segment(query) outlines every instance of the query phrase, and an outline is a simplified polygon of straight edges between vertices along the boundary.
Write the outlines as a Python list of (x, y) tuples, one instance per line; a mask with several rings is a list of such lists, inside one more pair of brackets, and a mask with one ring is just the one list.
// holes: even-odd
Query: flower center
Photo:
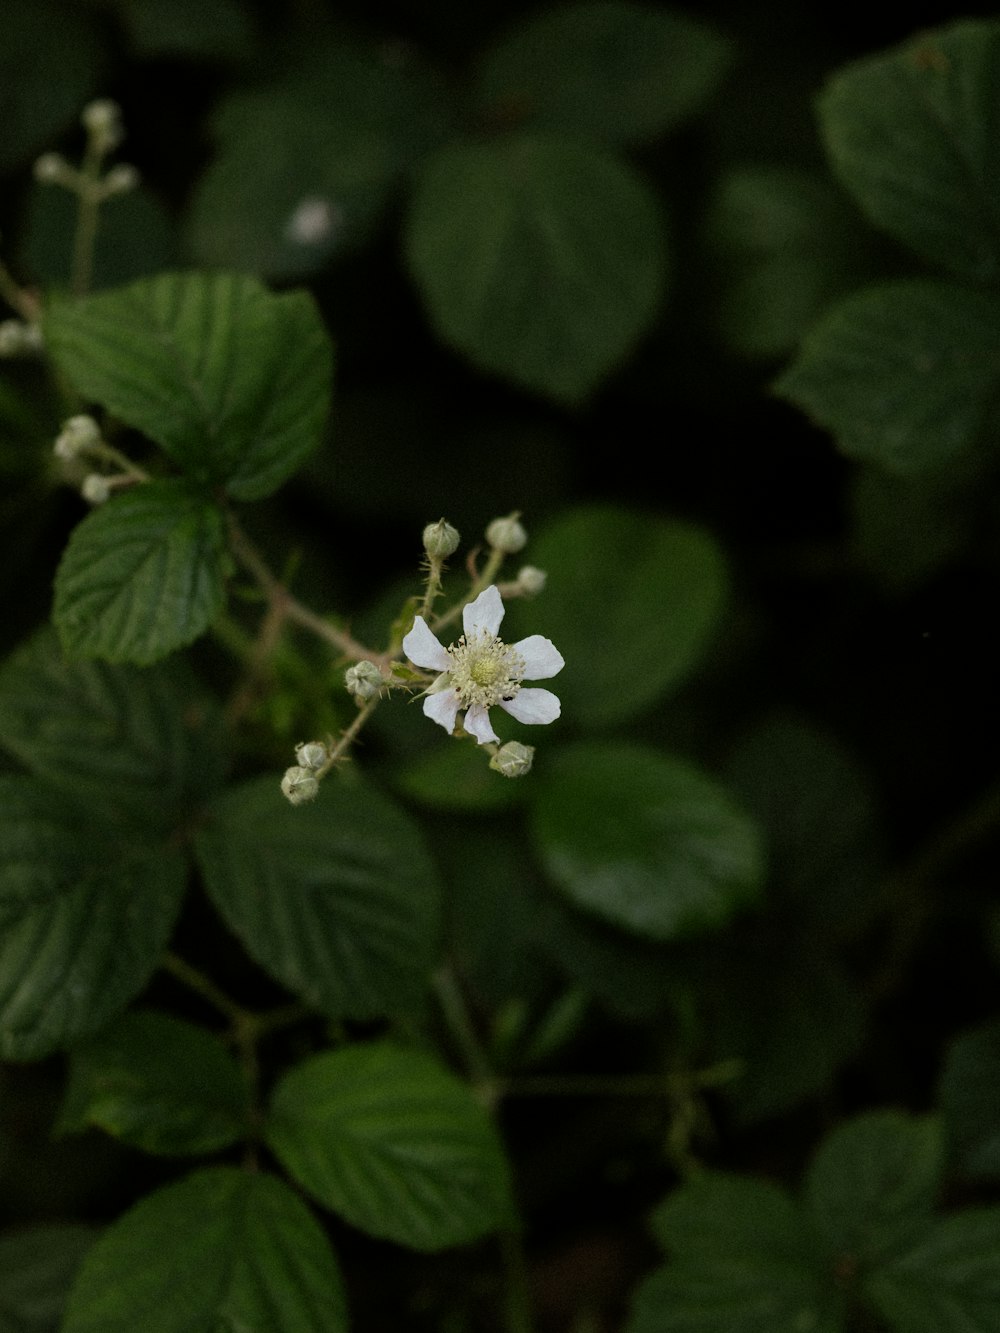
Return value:
[(488, 708), (501, 701), (512, 698), (518, 691), (525, 672), (525, 662), (516, 651), (497, 637), (485, 631), (480, 631), (470, 636), (463, 636), (447, 650), (454, 663), (450, 673), (451, 683), (457, 692), (463, 708), (478, 705)]

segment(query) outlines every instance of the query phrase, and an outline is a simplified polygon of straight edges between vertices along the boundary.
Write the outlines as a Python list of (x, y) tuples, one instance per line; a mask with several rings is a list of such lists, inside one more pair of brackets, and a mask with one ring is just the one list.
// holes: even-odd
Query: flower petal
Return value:
[(495, 742), (499, 740), (490, 723), (488, 709), (481, 705), (473, 705), (467, 710), (463, 725), (466, 731), (473, 735), (480, 745), (490, 742)]
[(548, 690), (539, 688), (521, 688), (512, 699), (500, 701), (500, 706), (518, 721), (528, 724), (548, 724), (560, 716), (561, 710), (560, 702), (557, 696)]
[(463, 609), (463, 627), (467, 638), (479, 631), (484, 631), (496, 637), (505, 612), (501, 596), (496, 585), (491, 585)]
[(458, 693), (452, 689), (428, 695), (424, 698), (423, 711), (426, 716), (446, 729), (450, 735), (454, 731), (457, 713), (460, 705)]
[(565, 664), (563, 657), (548, 638), (538, 635), (532, 635), (513, 645), (514, 650), (521, 656), (525, 664), (524, 677), (529, 680), (548, 679), (558, 674)]
[(419, 615), (414, 618), (413, 626), (402, 642), (403, 650), (412, 663), (420, 667), (442, 671), (450, 670), (453, 663), (446, 650), (429, 628), (423, 618)]

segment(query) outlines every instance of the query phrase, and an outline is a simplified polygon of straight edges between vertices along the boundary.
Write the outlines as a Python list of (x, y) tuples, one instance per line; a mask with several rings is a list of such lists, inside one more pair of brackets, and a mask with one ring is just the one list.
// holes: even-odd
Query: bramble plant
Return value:
[[(814, 93), (827, 168), (763, 128), (740, 42), (673, 10), (609, 0), (538, 9), (483, 37), (458, 77), (451, 16), (439, 71), (410, 44), (381, 42), (306, 4), (270, 22), (248, 2), (6, 0), (0, 22), (6, 100), (0, 168), (13, 183), (0, 264), (0, 451), (5, 655), (0, 667), (0, 1333), (839, 1333), (992, 1333), (1000, 1327), (1000, 1048), (995, 850), (1000, 811), (993, 738), (996, 651), (982, 643), (932, 689), (907, 666), (913, 645), (995, 595), (995, 441), (1000, 349), (1000, 21), (966, 19), (828, 69), (803, 92), (794, 33), (769, 97), (787, 128)], [(155, 80), (199, 68), (212, 106), (165, 103)]]

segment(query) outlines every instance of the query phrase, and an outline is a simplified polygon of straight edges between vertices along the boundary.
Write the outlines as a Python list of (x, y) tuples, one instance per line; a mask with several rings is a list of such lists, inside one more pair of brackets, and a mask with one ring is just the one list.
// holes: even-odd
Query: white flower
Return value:
[(464, 635), (446, 649), (419, 615), (401, 647), (414, 665), (441, 673), (427, 692), (423, 706), (425, 715), (453, 733), (458, 712), (465, 709), (464, 728), (481, 744), (499, 741), (489, 721), (489, 709), (497, 704), (523, 724), (549, 724), (561, 715), (558, 697), (544, 688), (524, 688), (522, 681), (552, 678), (564, 667), (564, 659), (549, 639), (535, 634), (509, 646), (497, 636), (505, 611), (498, 588), (493, 584), (463, 609)]

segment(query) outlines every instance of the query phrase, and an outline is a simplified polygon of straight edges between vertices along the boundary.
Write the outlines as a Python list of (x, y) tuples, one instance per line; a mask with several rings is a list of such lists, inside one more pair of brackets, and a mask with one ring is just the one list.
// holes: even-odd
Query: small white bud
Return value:
[(345, 671), (345, 684), (348, 691), (358, 702), (367, 702), (378, 696), (384, 684), (383, 677), (377, 666), (369, 660), (362, 660)]
[(516, 581), (523, 592), (528, 595), (538, 595), (544, 588), (547, 581), (547, 572), (532, 566), (525, 566), (519, 571)]
[(107, 479), (98, 473), (91, 473), (84, 478), (81, 487), (81, 496), (92, 505), (99, 505), (105, 503), (110, 498), (111, 490)]
[(509, 778), (522, 777), (531, 771), (535, 748), (515, 741), (505, 743), (490, 760), (490, 768)]
[(429, 557), (437, 559), (444, 559), (450, 556), (457, 550), (460, 540), (459, 532), (443, 518), (437, 522), (427, 525), (423, 531), (422, 538), (425, 551)]
[(15, 319), (7, 319), (0, 322), (0, 356), (10, 356), (15, 355), (21, 350), (23, 334), (22, 329), (22, 321)]
[(300, 743), (296, 748), (295, 755), (298, 765), (307, 770), (316, 770), (322, 767), (327, 761), (328, 753), (325, 745), (319, 742)]
[(309, 769), (299, 766), (292, 766), (287, 769), (281, 781), (281, 788), (282, 792), (292, 805), (297, 805), (307, 803), (314, 800), (319, 790), (319, 782)]
[(49, 184), (70, 184), (75, 174), (69, 164), (60, 154), (53, 152), (48, 152), (37, 158), (33, 165), (33, 175), (38, 183)]
[(137, 169), (130, 164), (120, 163), (111, 168), (104, 178), (104, 189), (107, 196), (128, 193), (139, 185), (140, 175)]
[(54, 445), (54, 452), (57, 457), (68, 461), (74, 459), (101, 440), (100, 430), (95, 420), (87, 415), (81, 414), (65, 420), (63, 428)]
[(21, 320), (11, 318), (0, 322), (0, 357), (13, 357), (32, 353), (38, 351), (42, 344), (41, 333), (39, 327)]
[(119, 105), (110, 99), (99, 99), (87, 104), (81, 115), (81, 122), (100, 152), (107, 152), (114, 148), (122, 139), (121, 113)]
[(506, 517), (495, 519), (487, 526), (485, 536), (490, 546), (504, 554), (516, 554), (526, 545), (528, 538), (526, 530), (518, 520), (517, 513)]

